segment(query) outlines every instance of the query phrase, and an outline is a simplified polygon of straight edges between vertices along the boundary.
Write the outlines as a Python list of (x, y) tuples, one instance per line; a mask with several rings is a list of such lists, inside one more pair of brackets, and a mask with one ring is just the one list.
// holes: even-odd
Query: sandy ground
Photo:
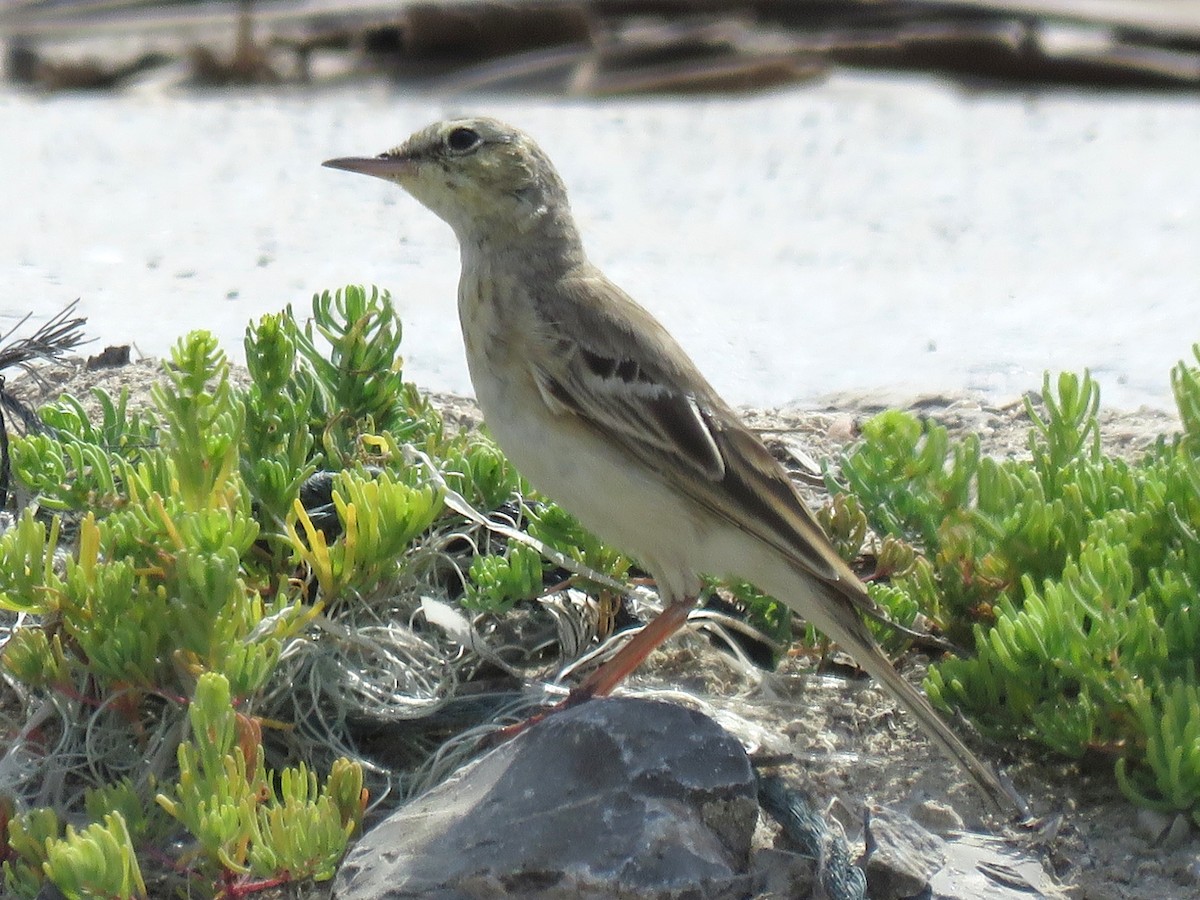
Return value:
[[(811, 660), (797, 655), (757, 687), (703, 640), (674, 641), (631, 681), (635, 690), (683, 690), (701, 697), (712, 709), (738, 720), (737, 733), (760, 751), (792, 754), (799, 762), (789, 770), (821, 803), (828, 803), (853, 836), (865, 804), (874, 803), (936, 815), (945, 804), (969, 827), (979, 827), (979, 800), (958, 770), (931, 750), (910, 719), (898, 712), (883, 692), (866, 681), (814, 675)], [(1069, 896), (1081, 900), (1179, 900), (1200, 895), (1200, 842), (1193, 827), (1164, 837), (1173, 820), (1131, 807), (1114, 787), (1110, 764), (1079, 764), (1062, 760), (1031, 746), (993, 746), (974, 740), (975, 749), (1007, 772), (1038, 814), (1056, 825), (1039, 835), (1016, 838), (1023, 853), (1042, 859)], [(803, 453), (820, 460), (851, 439), (860, 420), (875, 410), (874, 400), (841, 395), (810, 410), (746, 410), (747, 419), (780, 454)], [(909, 405), (945, 423), (953, 433), (978, 432), (988, 453), (1004, 456), (1022, 453), (1028, 422), (1019, 404), (993, 405), (973, 395), (919, 397)], [(96, 372), (66, 369), (50, 374), (45, 387), (50, 395), (66, 390), (80, 397), (96, 386), (113, 391), (128, 387), (135, 403), (145, 403), (158, 367), (150, 360), (123, 368)], [(1108, 450), (1133, 456), (1177, 425), (1169, 415), (1145, 411), (1134, 414), (1105, 415), (1103, 430)], [(470, 399), (443, 395), (435, 398), (453, 423), (473, 422), (477, 414)], [(919, 682), (922, 660), (910, 659), (900, 667)], [(29, 399), (20, 381), (11, 387)]]
[(1170, 407), (1167, 371), (1200, 337), (1194, 314), (1200, 306), (1200, 196), (1192, 177), (1200, 108), (1191, 94), (965, 91), (929, 78), (841, 73), (822, 83), (751, 96), (585, 102), (512, 95), (431, 96), (375, 80), (318, 89), (283, 88), (231, 93), (181, 91), (152, 80), (120, 94), (37, 96), (0, 86), (0, 169), (8, 174), (6, 215), (0, 218), (0, 325), (31, 310), (42, 319), (76, 298), (101, 342), (135, 340), (143, 352), (160, 355), (187, 329), (208, 327), (236, 354), (247, 320), (290, 303), (306, 309), (312, 292), (367, 281), (393, 290), (405, 321), (408, 372), (433, 390), (469, 391), (452, 305), (459, 261), (451, 232), (430, 214), (391, 186), (319, 167), (330, 156), (380, 153), (432, 119), (467, 110), (505, 117), (535, 134), (562, 170), (594, 261), (668, 325), (722, 393), (734, 402), (766, 407), (814, 402), (834, 391), (889, 391), (895, 397), (948, 389), (977, 391), (998, 403), (1040, 386), (1043, 369), (1093, 369), (1112, 408)]

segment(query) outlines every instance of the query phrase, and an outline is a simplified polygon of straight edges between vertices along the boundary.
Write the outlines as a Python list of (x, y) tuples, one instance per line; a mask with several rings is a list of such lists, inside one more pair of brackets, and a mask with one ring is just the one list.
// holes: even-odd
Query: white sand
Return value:
[(469, 391), (453, 308), (458, 257), (450, 230), (393, 187), (318, 166), (328, 156), (379, 153), (431, 119), (463, 109), (508, 118), (536, 135), (563, 170), (593, 258), (672, 329), (730, 401), (760, 405), (811, 401), (835, 391), (979, 391), (1003, 400), (1040, 385), (1042, 369), (1093, 368), (1109, 407), (1171, 407), (1167, 371), (1200, 337), (1200, 198), (1195, 162), (1200, 139), (1200, 107), (1190, 95), (967, 93), (928, 79), (841, 74), (826, 84), (737, 99), (582, 101), (480, 96), (444, 102), (377, 82), (327, 89), (221, 93), (137, 90), (118, 95), (41, 97), (0, 89), (0, 156), (5, 212), (0, 221), (0, 327), (29, 310), (43, 318), (77, 296), (100, 343), (133, 342), (145, 353), (161, 354), (186, 329), (209, 327), (238, 358), (246, 321), (290, 302), (305, 309), (313, 290), (370, 281), (393, 290), (404, 314), (408, 374), (433, 390)]

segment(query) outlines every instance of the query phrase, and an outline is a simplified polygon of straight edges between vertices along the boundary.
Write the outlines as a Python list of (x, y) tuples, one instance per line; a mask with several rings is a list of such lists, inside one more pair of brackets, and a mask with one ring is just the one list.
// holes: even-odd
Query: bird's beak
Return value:
[(385, 155), (371, 158), (355, 157), (338, 158), (325, 161), (322, 166), (392, 180), (396, 179), (412, 171), (413, 167), (412, 161), (403, 157)]

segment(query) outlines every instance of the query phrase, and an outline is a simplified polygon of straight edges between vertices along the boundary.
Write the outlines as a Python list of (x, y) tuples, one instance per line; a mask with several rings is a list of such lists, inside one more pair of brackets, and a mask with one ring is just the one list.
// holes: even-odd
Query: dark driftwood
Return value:
[[(185, 41), (173, 54), (190, 60), (195, 78), (205, 83), (256, 82), (307, 78), (312, 53), (343, 51), (347, 70), (382, 70), (452, 90), (486, 87), (592, 94), (743, 90), (814, 78), (835, 65), (931, 71), (975, 83), (1200, 88), (1200, 4), (1168, 0), (622, 0), (270, 0), (163, 5), (114, 0), (53, 4), (24, 0), (0, 12), (0, 27), (9, 37), (9, 76), (50, 87), (111, 86), (164, 57), (160, 41)], [(42, 55), (56, 42), (106, 35), (140, 35), (159, 55), (142, 55), (138, 65), (84, 59), (54, 60)]]

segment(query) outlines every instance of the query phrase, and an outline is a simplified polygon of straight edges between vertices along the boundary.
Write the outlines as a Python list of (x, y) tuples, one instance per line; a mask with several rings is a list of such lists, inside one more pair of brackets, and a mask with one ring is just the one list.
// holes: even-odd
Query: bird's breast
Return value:
[(633, 459), (624, 449), (569, 412), (550, 409), (537, 385), (529, 355), (530, 335), (519, 330), (536, 326), (523, 318), (520, 299), (495, 293), (520, 290), (520, 286), (494, 278), (482, 282), (465, 278), (460, 286), (460, 315), (470, 373), (480, 407), (492, 435), (523, 476), (543, 494), (562, 506), (602, 539), (639, 560), (676, 594), (695, 593), (701, 561), (695, 558), (697, 548), (705, 544), (702, 526), (686, 507), (686, 501), (656, 474)]

